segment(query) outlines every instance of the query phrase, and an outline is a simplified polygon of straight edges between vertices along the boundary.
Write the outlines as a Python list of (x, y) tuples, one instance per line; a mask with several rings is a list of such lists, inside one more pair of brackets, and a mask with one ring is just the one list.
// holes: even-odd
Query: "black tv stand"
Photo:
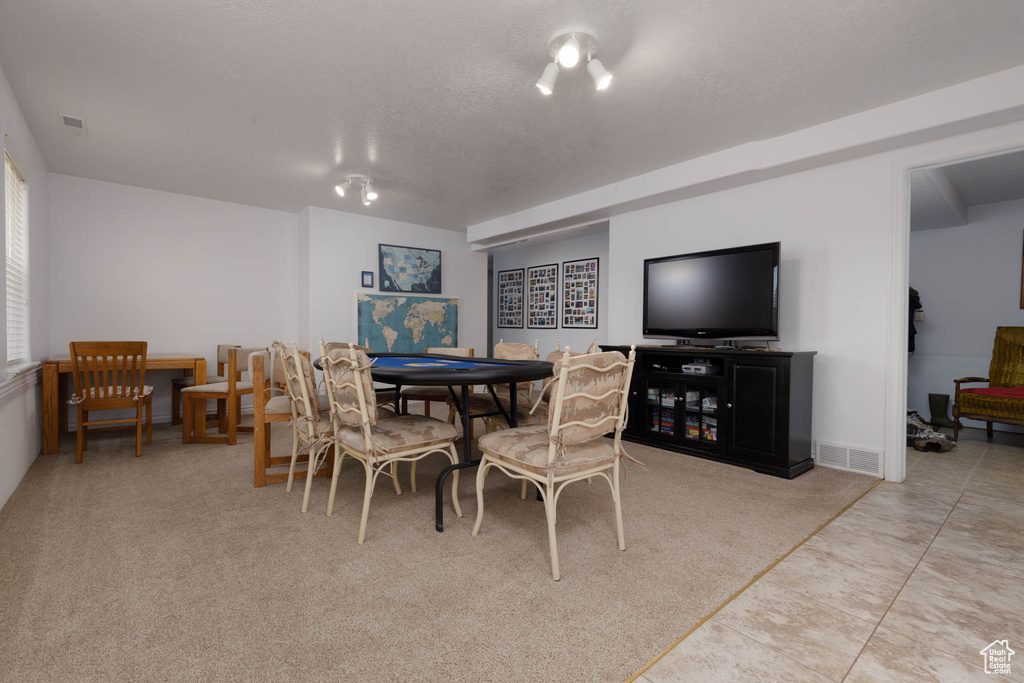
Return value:
[[(752, 469), (760, 472), (791, 479), (813, 468), (811, 445), (811, 417), (814, 352), (787, 352), (776, 349), (703, 348), (701, 347), (638, 346), (630, 394), (629, 419), (622, 437), (631, 441)], [(618, 350), (628, 355), (629, 346), (602, 346), (603, 351)]]

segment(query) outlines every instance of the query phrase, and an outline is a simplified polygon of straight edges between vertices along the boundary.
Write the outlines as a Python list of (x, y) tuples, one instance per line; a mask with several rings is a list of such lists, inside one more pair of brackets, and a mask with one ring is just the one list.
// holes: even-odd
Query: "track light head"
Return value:
[(361, 196), (362, 202), (364, 206), (371, 206), (371, 201), (368, 195), (367, 188), (368, 187), (364, 186), (361, 191)]
[(593, 58), (588, 61), (587, 70), (595, 84), (595, 89), (599, 91), (607, 89), (613, 77), (612, 73), (608, 71), (598, 59)]
[(367, 180), (367, 181), (364, 187), (364, 194), (365, 198), (371, 201), (378, 199), (378, 194), (375, 190), (372, 184), (372, 181)]
[(555, 62), (550, 62), (545, 68), (541, 77), (535, 85), (543, 95), (551, 95), (553, 91), (553, 87), (559, 73), (559, 65)]
[(557, 58), (562, 67), (569, 68), (573, 68), (579, 62), (580, 56), (580, 41), (572, 34), (562, 45), (559, 49), (557, 54)]
[(347, 180), (342, 183), (335, 186), (335, 191), (339, 196), (344, 197), (347, 190), (351, 187), (351, 183)]

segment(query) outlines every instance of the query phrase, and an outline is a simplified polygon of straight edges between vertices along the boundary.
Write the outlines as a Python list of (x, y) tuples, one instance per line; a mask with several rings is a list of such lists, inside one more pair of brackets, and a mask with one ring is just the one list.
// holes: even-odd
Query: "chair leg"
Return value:
[(144, 401), (136, 401), (136, 448), (135, 453), (136, 457), (140, 457), (142, 453), (142, 439), (144, 424)]
[(620, 466), (619, 457), (614, 460), (613, 473), (613, 492), (615, 508), (618, 544), (620, 550), (625, 551), (624, 533), (623, 528), (621, 502), (621, 493), (619, 472)]
[(484, 502), (483, 493), (486, 476), (489, 468), (489, 462), (485, 454), (478, 466), (476, 481), (476, 489), (478, 508), (477, 516), (471, 536), (477, 536), (481, 526), (482, 522), (484, 507)]
[[(452, 478), (452, 495), (453, 507), (456, 513), (457, 517), (461, 518), (463, 515), (458, 498), (458, 487), (460, 470), (454, 470)], [(453, 444), (449, 448), (449, 459), (453, 465), (458, 464), (459, 460), (457, 452)]]
[[(332, 516), (336, 492), (341, 466), (341, 461), (344, 457), (344, 452), (336, 448), (334, 458), (334, 466), (332, 476), (332, 480), (326, 514), (328, 516)], [(311, 476), (307, 472), (307, 477)]]
[(552, 575), (553, 580), (558, 581), (560, 578), (556, 536), (555, 525), (555, 512), (554, 487), (546, 487), (544, 499), (545, 509), (547, 519)]
[[(88, 426), (83, 427), (82, 433), (82, 437), (83, 451), (88, 449)], [(89, 421), (90, 417), (89, 411), (83, 410), (82, 417), (83, 415), (82, 424), (83, 424)]]
[(152, 396), (150, 395), (146, 400), (145, 411), (146, 409), (146, 444), (151, 446), (152, 442)]
[(237, 430), (240, 414), (240, 397), (235, 401), (228, 400), (227, 412), (228, 434), (228, 445), (236, 445), (237, 441)]
[(431, 417), (431, 405), (432, 401), (428, 400), (424, 402), (424, 415), (427, 417)]
[(400, 410), (400, 414), (408, 414), (408, 397), (401, 397), (400, 406), (401, 406)]
[(390, 468), (391, 476), (395, 490), (397, 495), (401, 495), (402, 491), (398, 479), (398, 464), (395, 460), (390, 463)]
[(417, 490), (416, 479), (416, 473), (417, 461), (412, 461), (411, 466), (410, 482), (411, 490), (414, 494)]
[(986, 431), (987, 439), (990, 440), (993, 438), (993, 422), (989, 421), (986, 424)]
[[(317, 469), (317, 465), (316, 461), (317, 455), (315, 448), (310, 448), (308, 461), (304, 496), (301, 511), (306, 514), (308, 508), (308, 504), (310, 496), (312, 481)], [(335, 472), (339, 471), (336, 468)]]
[(526, 479), (522, 479), (521, 490), (520, 496), (521, 500), (526, 500), (528, 482)]
[(365, 536), (365, 530), (368, 516), (368, 512), (373, 486), (373, 475), (372, 468), (368, 461), (364, 461), (364, 467), (366, 478), (363, 503), (357, 540), (357, 544), (362, 544)]
[(286, 491), (289, 492), (292, 490), (294, 475), (299, 449), (299, 441), (298, 428), (293, 425), (293, 442), (291, 459), (288, 478), (286, 487)]
[(218, 432), (222, 434), (228, 432), (228, 423), (227, 402), (223, 399), (218, 399), (216, 402), (216, 411), (218, 426)]
[(195, 414), (196, 410), (193, 406), (193, 403), (186, 393), (181, 393), (181, 443), (191, 443), (191, 430), (193, 430), (193, 422), (196, 418)]
[(86, 428), (84, 424), (85, 420), (84, 413), (80, 404), (77, 407), (77, 421), (76, 444), (76, 463), (83, 463), (83, 453), (85, 449), (85, 432)]
[(181, 401), (181, 386), (175, 383), (172, 383), (171, 406), (171, 425), (178, 425), (182, 424), (181, 409), (180, 405)]

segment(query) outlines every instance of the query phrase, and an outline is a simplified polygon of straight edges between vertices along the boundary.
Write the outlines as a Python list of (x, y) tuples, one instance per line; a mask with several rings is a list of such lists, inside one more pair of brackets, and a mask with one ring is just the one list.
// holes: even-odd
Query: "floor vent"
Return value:
[(815, 461), (818, 465), (878, 476), (882, 476), (882, 452), (819, 441), (817, 444)]

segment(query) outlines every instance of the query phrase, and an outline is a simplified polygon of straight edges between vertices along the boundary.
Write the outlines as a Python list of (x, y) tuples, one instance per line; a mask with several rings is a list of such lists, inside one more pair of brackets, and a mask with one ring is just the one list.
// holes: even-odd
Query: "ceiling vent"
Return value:
[(882, 452), (839, 444), (817, 441), (815, 461), (819, 465), (882, 477)]
[(87, 128), (86, 121), (82, 118), (74, 116), (60, 114), (60, 118), (63, 129), (67, 132), (74, 135), (83, 136), (87, 135)]

